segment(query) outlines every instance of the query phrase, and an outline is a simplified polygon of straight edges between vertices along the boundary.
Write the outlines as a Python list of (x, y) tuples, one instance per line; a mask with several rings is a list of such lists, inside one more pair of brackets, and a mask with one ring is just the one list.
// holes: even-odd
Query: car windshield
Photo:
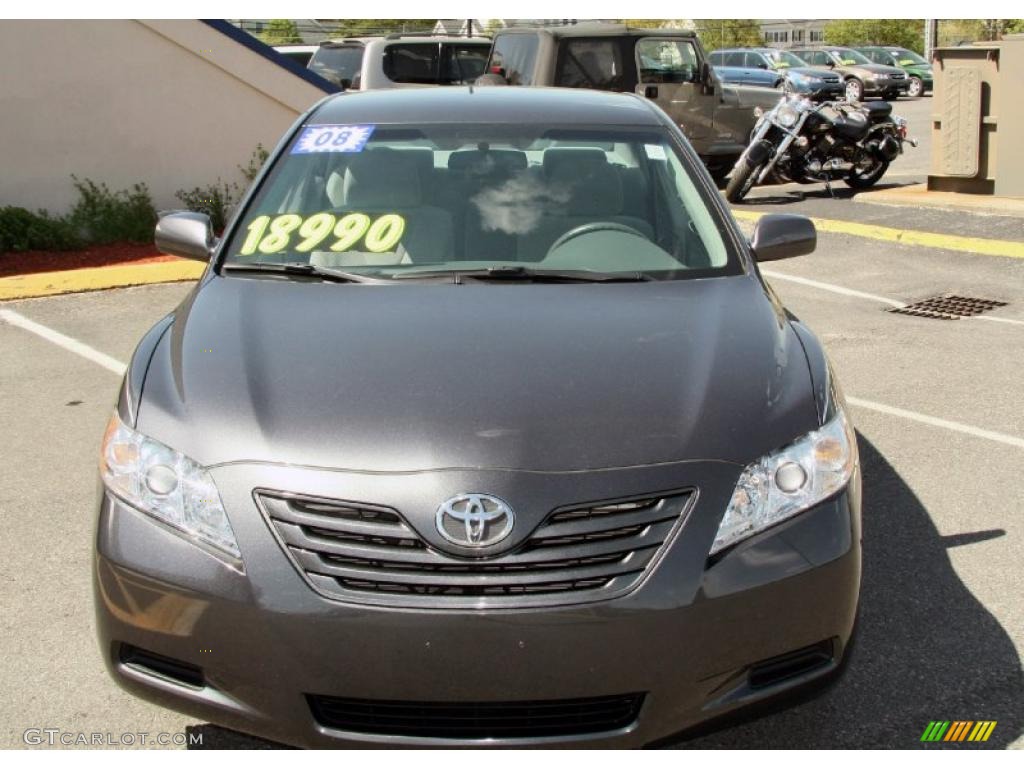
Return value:
[(304, 126), (281, 155), (239, 223), (225, 249), (225, 264), (250, 266), (292, 264), (363, 273), (384, 278), (413, 277), (419, 273), (527, 269), (638, 275), (655, 279), (681, 279), (739, 272), (737, 258), (721, 233), (725, 228), (710, 207), (710, 193), (700, 188), (668, 131), (660, 128), (597, 130), (531, 125), (308, 125)]
[(918, 54), (912, 51), (905, 49), (892, 49), (888, 52), (896, 58), (897, 62), (902, 66), (919, 65), (928, 65), (928, 61)]
[(774, 51), (769, 54), (776, 68), (808, 67), (807, 63), (791, 52), (781, 51)]
[(871, 64), (872, 62), (859, 52), (851, 49), (832, 49), (830, 52), (832, 56), (839, 60), (842, 66), (860, 65)]
[(331, 81), (347, 87), (358, 85), (364, 49), (363, 45), (346, 45), (342, 46), (322, 46), (314, 54), (308, 66), (314, 72)]

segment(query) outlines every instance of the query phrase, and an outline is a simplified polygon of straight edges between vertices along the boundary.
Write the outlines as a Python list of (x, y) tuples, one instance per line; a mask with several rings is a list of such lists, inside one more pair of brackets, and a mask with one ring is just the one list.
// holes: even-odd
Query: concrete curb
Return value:
[(0, 278), (0, 301), (31, 298), (148, 284), (193, 280), (201, 276), (207, 264), (183, 259), (179, 260), (132, 265), (120, 265), (39, 273)]
[(882, 205), (950, 209), (965, 211), (977, 214), (1016, 217), (1024, 218), (1024, 198), (1000, 197), (937, 191), (929, 191), (924, 183), (906, 186), (862, 192), (853, 197), (856, 202)]
[[(933, 249), (947, 250), (979, 255), (1024, 259), (1024, 242), (971, 237), (914, 230), (908, 230), (848, 221), (810, 217), (819, 232), (850, 235), (863, 238)], [(755, 222), (767, 213), (732, 209), (732, 214), (737, 220)]]

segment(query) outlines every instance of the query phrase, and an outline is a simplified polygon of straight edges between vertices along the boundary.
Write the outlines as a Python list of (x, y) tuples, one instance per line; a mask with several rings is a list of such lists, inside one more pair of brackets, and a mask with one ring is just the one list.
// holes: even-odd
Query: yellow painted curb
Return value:
[[(1024, 242), (1007, 241), (911, 230), (906, 230), (861, 223), (810, 217), (818, 231), (841, 234), (922, 247), (949, 250), (968, 253), (1016, 258), (1024, 258)], [(756, 221), (767, 214), (760, 212), (732, 210), (734, 217), (739, 220)]]
[(133, 265), (124, 265), (57, 271), (0, 278), (0, 300), (22, 299), (129, 286), (197, 279), (207, 267), (204, 263), (186, 260), (177, 260)]

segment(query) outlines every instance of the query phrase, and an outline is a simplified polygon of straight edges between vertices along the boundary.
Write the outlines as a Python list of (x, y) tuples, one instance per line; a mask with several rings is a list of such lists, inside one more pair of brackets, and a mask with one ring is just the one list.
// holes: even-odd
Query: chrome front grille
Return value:
[(499, 556), (475, 559), (457, 557), (438, 550), (424, 541), (396, 510), (372, 505), (257, 491), (258, 503), (292, 562), (316, 591), (332, 599), (381, 605), (450, 608), (525, 607), (586, 602), (619, 596), (638, 585), (684, 520), (693, 494), (687, 491), (632, 500), (555, 509), (518, 547)]
[(889, 79), (894, 80), (901, 80), (905, 79), (905, 75), (902, 73), (892, 73), (888, 75)]
[(821, 78), (823, 82), (830, 84), (835, 84), (840, 82), (840, 78), (834, 74), (830, 76), (826, 75)]

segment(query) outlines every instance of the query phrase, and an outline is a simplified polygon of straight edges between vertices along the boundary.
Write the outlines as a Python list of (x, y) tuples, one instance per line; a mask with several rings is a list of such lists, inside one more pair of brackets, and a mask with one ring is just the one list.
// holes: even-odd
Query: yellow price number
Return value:
[(298, 239), (293, 250), (302, 253), (310, 252), (332, 237), (334, 241), (329, 247), (332, 252), (342, 252), (352, 249), (362, 240), (366, 251), (377, 253), (392, 251), (398, 244), (404, 234), (405, 221), (402, 216), (395, 214), (385, 214), (375, 218), (363, 213), (350, 213), (339, 217), (327, 212), (319, 212), (304, 218), (296, 214), (284, 214), (273, 217), (264, 214), (254, 219), (247, 227), (247, 235), (239, 254), (245, 256), (256, 253), (273, 254), (289, 249), (294, 234)]

